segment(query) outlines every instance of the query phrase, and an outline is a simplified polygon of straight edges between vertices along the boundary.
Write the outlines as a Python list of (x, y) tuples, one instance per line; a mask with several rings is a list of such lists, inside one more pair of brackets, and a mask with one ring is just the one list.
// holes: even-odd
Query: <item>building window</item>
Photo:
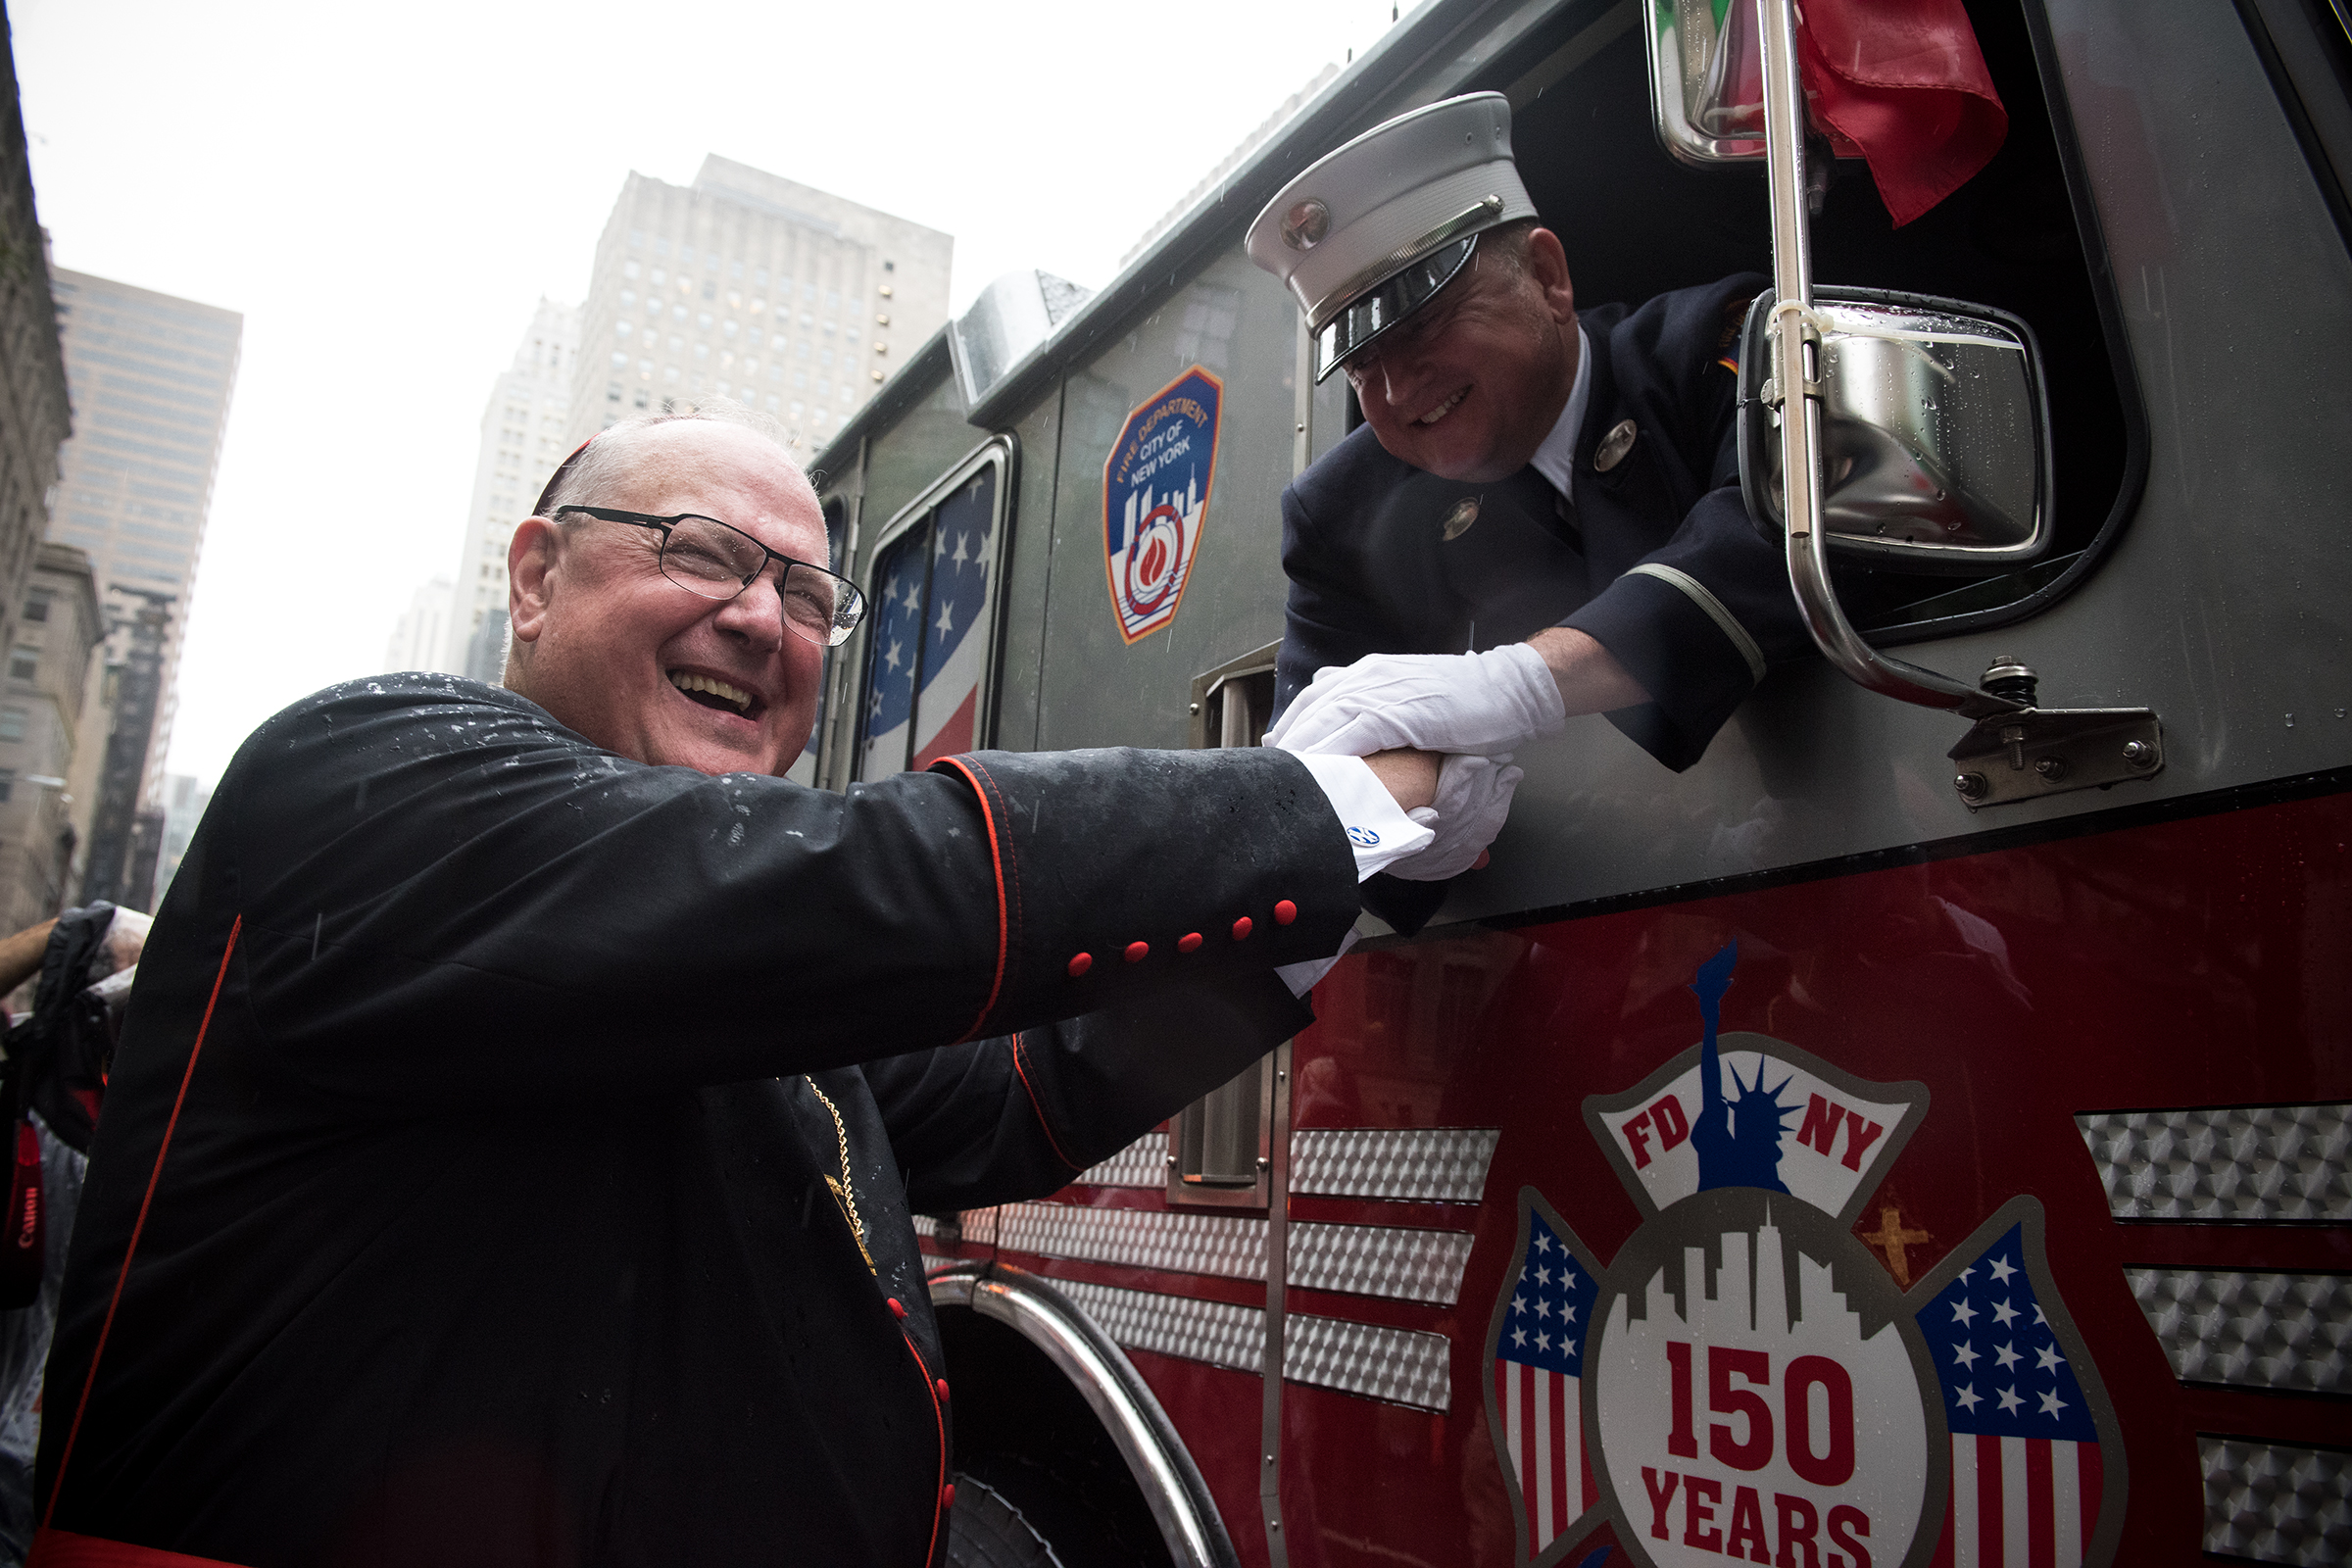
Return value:
[(636, 409), (645, 410), (649, 408), (650, 398), (649, 388), (640, 387), (636, 390), (633, 402)]
[(677, 304), (672, 307), (673, 318), (680, 321), (686, 320), (689, 313), (683, 304)]
[(645, 240), (645, 232), (640, 229), (631, 229), (629, 235), (629, 245), (633, 248), (642, 248)]
[(612, 363), (615, 368), (625, 368), (629, 362), (627, 353), (615, 353), (612, 357)]
[(617, 403), (621, 400), (622, 393), (620, 382), (611, 382), (608, 387), (608, 401)]
[(727, 319), (721, 323), (722, 335), (728, 338), (734, 337), (738, 330), (738, 323), (731, 319)]
[(716, 284), (714, 280), (705, 280), (703, 287), (703, 298), (710, 300), (716, 298)]
[(745, 272), (745, 263), (739, 260), (732, 263), (730, 273), (731, 277), (737, 280), (743, 279)]
[(0, 802), (5, 802), (10, 799), (16, 779), (16, 770), (12, 768), (0, 768)]
[(634, 259), (624, 263), (622, 270), (623, 277), (634, 280), (639, 274), (639, 265)]
[(776, 394), (768, 394), (765, 404), (767, 412), (773, 414), (778, 411), (779, 399)]
[(12, 678), (28, 681), (35, 679), (38, 671), (40, 650), (37, 646), (20, 644), (16, 647), (12, 655), (10, 672)]
[[(654, 248), (657, 255), (667, 256), (670, 242), (664, 237), (657, 237)], [(657, 271), (656, 280), (660, 280), (660, 275)]]
[(656, 268), (651, 272), (649, 281), (656, 286), (662, 284), (667, 279), (663, 269)]
[(690, 266), (694, 264), (697, 255), (691, 246), (681, 245), (679, 252), (679, 258), (682, 265)]
[(28, 622), (44, 622), (48, 619), (50, 604), (52, 596), (45, 592), (35, 592), (28, 597), (24, 609), (24, 619)]
[(696, 343), (693, 350), (695, 358), (699, 361), (707, 361), (710, 353), (709, 345), (702, 343)]
[(21, 708), (0, 708), (0, 742), (21, 742), (25, 736), (27, 727), (27, 711)]
[(839, 304), (839, 296), (838, 291), (829, 289), (825, 291), (824, 300), (827, 309), (837, 309)]
[(712, 324), (712, 316), (709, 313), (699, 313), (696, 318), (698, 328), (705, 331), (710, 330)]

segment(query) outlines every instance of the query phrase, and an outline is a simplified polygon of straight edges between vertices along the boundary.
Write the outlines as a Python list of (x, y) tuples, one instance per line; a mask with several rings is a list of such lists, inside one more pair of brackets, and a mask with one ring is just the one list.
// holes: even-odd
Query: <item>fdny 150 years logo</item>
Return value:
[[(1738, 956), (1727, 946), (1695, 977), (1704, 1039), (1627, 1093), (1588, 1099), (1584, 1115), (1644, 1217), (1618, 1255), (1604, 1265), (1533, 1189), (1522, 1189), (1518, 1250), (1492, 1316), (1488, 1400), (1495, 1450), (1515, 1498), (1520, 1562), (1550, 1565), (1605, 1523), (1636, 1563), (1660, 1568), (1740, 1561), (1802, 1568), (1965, 1568), (1992, 1564), (2105, 1568), (2122, 1524), (2126, 1473), (2113, 1406), (2047, 1272), (2039, 1203), (2014, 1197), (1920, 1282), (1880, 1263), (1852, 1230), (1873, 1191), (1929, 1107), (1924, 1084), (1872, 1084), (1765, 1035), (1718, 1035), (1719, 1008)], [(1880, 1231), (1923, 1241), (1888, 1210)]]
[(1197, 553), (1210, 496), (1222, 389), (1220, 378), (1197, 365), (1131, 413), (1106, 457), (1103, 487), (1103, 534), (1109, 591), (1122, 639), (1131, 644), (1173, 620)]

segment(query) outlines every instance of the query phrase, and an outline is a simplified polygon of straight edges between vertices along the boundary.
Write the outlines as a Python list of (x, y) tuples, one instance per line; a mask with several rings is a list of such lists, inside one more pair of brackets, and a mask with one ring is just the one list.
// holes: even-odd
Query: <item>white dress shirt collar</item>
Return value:
[(1592, 380), (1592, 349), (1580, 321), (1577, 328), (1579, 343), (1579, 364), (1571, 393), (1555, 424), (1537, 450), (1530, 462), (1562, 497), (1573, 500), (1572, 480), (1578, 440), (1585, 417)]

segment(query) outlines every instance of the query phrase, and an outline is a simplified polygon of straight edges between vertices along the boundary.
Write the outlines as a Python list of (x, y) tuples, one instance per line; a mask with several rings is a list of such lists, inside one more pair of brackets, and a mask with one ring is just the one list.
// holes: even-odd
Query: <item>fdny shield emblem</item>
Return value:
[(1222, 385), (1215, 375), (1198, 365), (1131, 412), (1106, 457), (1103, 485), (1103, 533), (1108, 589), (1121, 636), (1130, 645), (1173, 620), (1195, 559), (1211, 495)]
[[(1704, 1038), (1629, 1090), (1587, 1100), (1584, 1115), (1644, 1219), (1616, 1256), (1603, 1263), (1533, 1189), (1522, 1190), (1518, 1252), (1491, 1320), (1489, 1408), (1495, 1452), (1516, 1504), (1521, 1563), (1554, 1564), (1603, 1527), (1636, 1565), (1663, 1568), (1730, 1560), (1886, 1568), (2005, 1561), (2102, 1568), (2113, 1560), (2127, 1493), (2119, 1425), (2086, 1346), (2067, 1315), (2043, 1254), (2041, 1205), (2029, 1195), (2011, 1199), (1914, 1285), (1896, 1248), (1883, 1264), (1855, 1231), (1888, 1167), (1930, 1108), (1925, 1085), (1869, 1083), (1780, 1040), (1717, 1031), (1738, 953), (1726, 947), (1694, 978)], [(1890, 1210), (1876, 1241), (1898, 1229)]]

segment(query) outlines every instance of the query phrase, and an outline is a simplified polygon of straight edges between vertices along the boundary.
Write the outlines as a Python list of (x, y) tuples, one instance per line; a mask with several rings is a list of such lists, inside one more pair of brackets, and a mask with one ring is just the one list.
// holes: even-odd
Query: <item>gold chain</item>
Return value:
[(805, 1075), (805, 1080), (831, 1116), (836, 1128), (843, 1176), (838, 1182), (829, 1173), (824, 1179), (851, 1226), (854, 1238), (871, 1273), (878, 1275), (878, 1270), (866, 1246), (862, 1224), (856, 1205), (845, 1124), (835, 1104), (810, 1076)]

